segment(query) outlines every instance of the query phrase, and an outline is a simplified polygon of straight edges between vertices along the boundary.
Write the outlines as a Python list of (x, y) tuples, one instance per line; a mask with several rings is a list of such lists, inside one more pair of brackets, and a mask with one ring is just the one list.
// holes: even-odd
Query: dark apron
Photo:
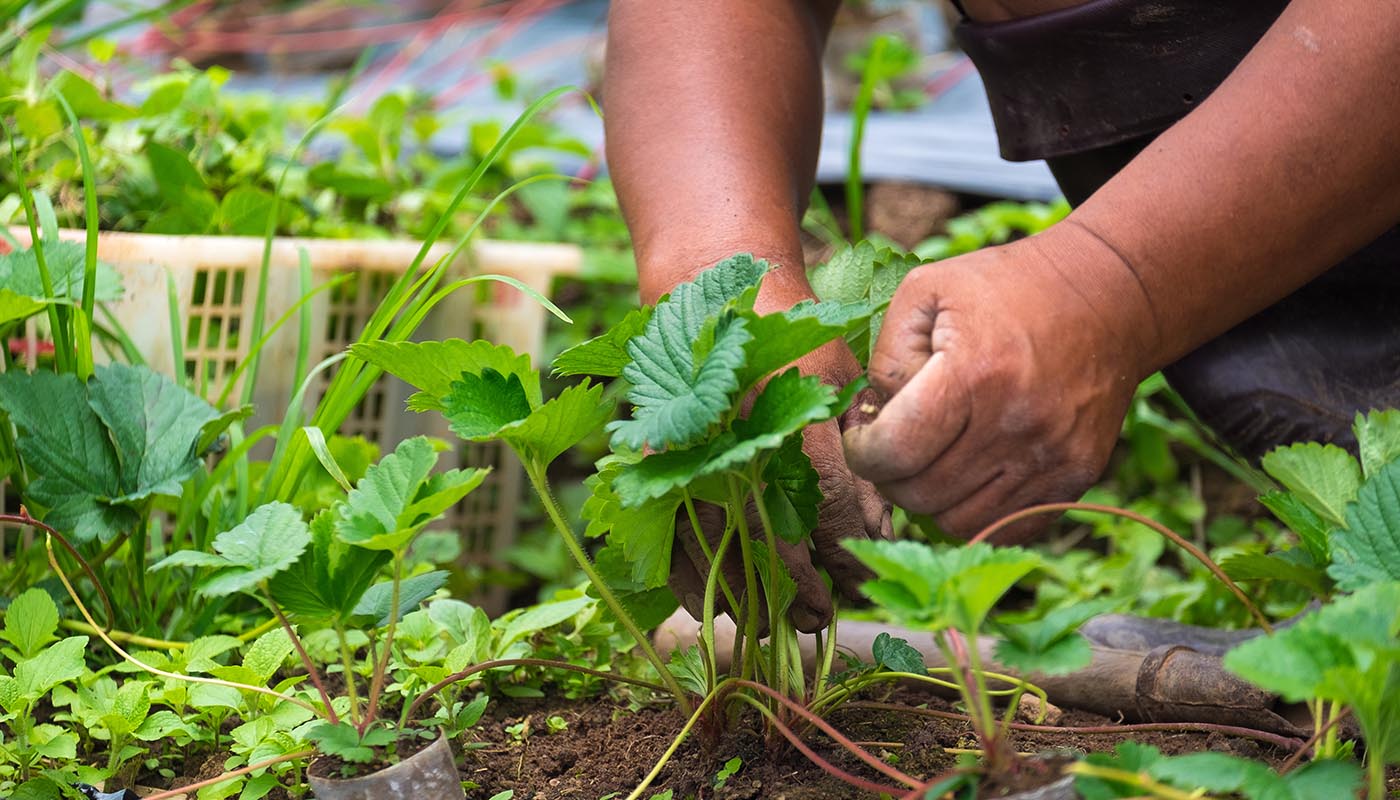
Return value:
[[(1003, 23), (959, 23), (954, 34), (984, 79), (1003, 157), (1015, 161), (1045, 159), (1071, 205), (1081, 204), (1160, 133), (1191, 110), (1221, 83), (1279, 16), (1287, 0), (1091, 0), (1084, 5)], [(1299, 290), (1164, 369), (1168, 381), (1207, 425), (1242, 455), (1254, 460), (1277, 445), (1298, 441), (1333, 442), (1355, 450), (1351, 426), (1357, 411), (1400, 406), (1400, 228), (1394, 228)]]

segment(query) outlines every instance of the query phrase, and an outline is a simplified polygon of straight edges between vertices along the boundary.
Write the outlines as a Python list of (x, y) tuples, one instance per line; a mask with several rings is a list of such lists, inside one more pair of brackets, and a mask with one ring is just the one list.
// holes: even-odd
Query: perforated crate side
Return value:
[[(152, 367), (172, 374), (175, 370), (166, 283), (171, 280), (181, 309), (182, 369), (206, 398), (215, 400), (249, 352), (264, 241), (256, 237), (216, 237), (105, 233), (99, 237), (99, 257), (122, 273), (124, 298), (108, 306)], [(271, 246), (265, 315), (268, 327), (290, 309), (300, 297), (298, 273), (302, 250), (308, 254), (314, 288), (344, 273), (351, 276), (344, 284), (320, 293), (308, 304), (314, 322), (310, 365), (339, 352), (356, 339), (387, 289), (413, 262), (421, 246), (417, 242), (278, 239)], [(468, 564), (489, 565), (514, 542), (522, 479), (518, 462), (495, 445), (458, 445), (456, 466), (491, 466), (494, 471), (486, 483), (449, 514), (447, 525), (460, 531)], [(515, 289), (494, 284), (485, 308), (474, 302), (470, 288), (450, 296), (428, 315), (418, 332), (417, 339), (486, 338), (540, 359), (548, 312)], [(547, 296), (555, 277), (578, 272), (582, 253), (571, 245), (480, 241), (450, 268), (443, 282), (472, 273), (507, 274)], [(387, 375), (375, 384), (339, 431), (345, 435), (362, 435), (387, 453), (405, 438), (422, 434), (456, 441), (439, 415), (406, 413), (403, 404), (412, 389)], [(295, 318), (264, 346), (253, 402), (257, 410), (250, 426), (279, 423), (303, 376), (295, 374), (298, 322)], [(333, 371), (321, 373), (305, 397), (308, 410), (320, 399)], [(439, 243), (422, 263), (431, 265), (449, 253), (448, 245)], [(499, 606), (505, 592), (495, 587), (482, 600), (486, 606)], [(29, 351), (41, 358), (43, 352), (30, 331)], [(63, 237), (82, 241), (83, 231), (61, 231)], [(241, 378), (228, 395), (236, 400), (242, 389)], [(28, 231), (11, 229), (26, 244)]]

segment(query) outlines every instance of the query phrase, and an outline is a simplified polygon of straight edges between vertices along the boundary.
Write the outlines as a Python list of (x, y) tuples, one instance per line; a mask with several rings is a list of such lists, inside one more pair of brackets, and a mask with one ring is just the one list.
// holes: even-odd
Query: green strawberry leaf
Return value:
[(1035, 621), (1019, 623), (996, 622), (994, 626), (1002, 638), (996, 646), (995, 654), (998, 661), (1018, 670), (1049, 675), (1066, 674), (1087, 666), (1093, 657), (1088, 642), (1076, 632), (1083, 623), (1096, 616), (1111, 611), (1121, 603), (1115, 600), (1105, 598), (1081, 603), (1052, 611)]
[[(547, 465), (568, 449), (590, 435), (612, 416), (614, 405), (603, 400), (603, 387), (585, 382), (566, 388), (557, 396), (522, 417), (504, 422), (488, 432), (483, 406), (493, 401), (481, 395), (475, 395), (481, 404), (474, 410), (469, 403), (475, 391), (465, 388), (474, 380), (464, 374), (463, 381), (454, 385), (454, 392), (444, 399), (445, 415), (458, 435), (469, 440), (501, 439), (513, 448), (525, 463)], [(499, 390), (495, 402), (502, 407), (496, 417), (503, 419), (511, 414), (510, 385)]]
[(181, 493), (181, 483), (201, 467), (196, 446), (204, 436), (205, 426), (221, 417), (214, 407), (164, 376), (143, 366), (130, 366), (119, 363), (98, 367), (88, 386), (88, 401), (116, 443), (122, 484), (128, 493), (114, 502), (136, 502), (154, 494), (177, 496)]
[(852, 303), (864, 301), (868, 298), (875, 272), (875, 264), (879, 253), (876, 247), (868, 241), (863, 240), (857, 243), (839, 248), (825, 263), (817, 264), (808, 270), (809, 282), (816, 295), (824, 301), (832, 301)]
[(32, 477), (25, 496), (29, 502), (45, 507), (46, 511), (36, 516), (57, 529), (68, 531), (81, 543), (96, 538), (107, 541), (136, 523), (138, 517), (129, 509), (110, 505), (109, 500), (127, 493), (122, 486), (118, 456), (99, 417), (88, 403), (85, 387), (75, 375), (43, 371), (30, 373), (15, 370), (0, 374), (0, 406), (19, 430), (17, 448)]
[[(595, 563), (598, 571), (626, 612), (642, 630), (649, 630), (662, 623), (678, 608), (679, 604), (675, 596), (665, 584), (665, 574), (660, 576), (661, 583), (650, 586), (636, 580), (636, 575), (646, 569), (636, 569), (637, 561), (628, 559), (617, 546), (610, 545), (602, 548), (596, 554)], [(610, 613), (605, 606), (600, 606), (600, 613), (610, 617)], [(590, 587), (589, 596), (596, 596), (596, 590)]]
[(531, 408), (537, 408), (543, 402), (539, 375), (532, 367), (528, 355), (517, 355), (511, 348), (482, 340), (468, 342), (457, 338), (443, 341), (411, 342), (393, 342), (377, 341), (353, 344), (350, 349), (352, 355), (401, 379), (420, 390), (408, 399), (408, 409), (414, 411), (442, 410), (441, 400), (452, 392), (454, 382), (461, 380), (463, 373), (478, 375), (489, 369), (501, 375), (516, 377)]
[(1251, 580), (1281, 580), (1301, 585), (1315, 596), (1327, 596), (1329, 582), (1326, 572), (1314, 563), (1306, 548), (1295, 548), (1270, 554), (1248, 553), (1235, 554), (1223, 560), (1220, 565), (1227, 575), (1236, 581)]
[(1313, 513), (1334, 527), (1344, 524), (1345, 506), (1354, 498), (1362, 483), (1361, 466), (1344, 450), (1334, 445), (1309, 442), (1276, 449), (1266, 454), (1260, 462), (1264, 470), (1300, 499)]
[(15, 648), (23, 659), (33, 658), (43, 647), (56, 640), (59, 618), (57, 606), (47, 592), (35, 586), (16, 596), (5, 611), (3, 637)]
[(650, 455), (638, 462), (619, 468), (613, 487), (624, 504), (629, 507), (663, 496), (702, 477), (732, 469), (741, 471), (763, 453), (780, 448), (786, 440), (810, 424), (833, 418), (845, 408), (864, 383), (856, 381), (840, 393), (814, 376), (803, 376), (795, 369), (790, 369), (770, 381), (755, 399), (749, 417), (732, 423), (732, 433), (725, 433), (700, 446)]
[(357, 729), (347, 721), (336, 724), (328, 723), (321, 723), (309, 729), (306, 733), (306, 738), (315, 745), (324, 754), (338, 758), (348, 763), (367, 764), (374, 760), (375, 754), (371, 745), (363, 742)]
[[(0, 254), (0, 285), (17, 295), (42, 300), (48, 299), (65, 299), (76, 300), (82, 297), (85, 277), (85, 245), (65, 240), (42, 240), (42, 248), (54, 295), (50, 298), (45, 292), (36, 256), (32, 248)], [(122, 294), (120, 276), (109, 264), (99, 261), (95, 293), (95, 299), (100, 302), (109, 302), (119, 299)]]
[(927, 675), (927, 669), (922, 655), (904, 639), (894, 637), (885, 632), (880, 632), (872, 643), (872, 657), (877, 665), (889, 671), (922, 675)]
[(1381, 411), (1372, 411), (1365, 415), (1358, 414), (1353, 427), (1356, 435), (1364, 474), (1369, 477), (1379, 472), (1382, 467), (1400, 458), (1400, 408)]
[(195, 551), (183, 551), (172, 554), (151, 568), (157, 570), (177, 566), (200, 567), (216, 567), (216, 571), (198, 584), (198, 593), (211, 598), (254, 589), (261, 583), (295, 564), (311, 541), (309, 529), (296, 508), (286, 503), (275, 502), (258, 507), (238, 526), (215, 537), (213, 547), (218, 555)]
[(1331, 527), (1297, 496), (1289, 492), (1270, 491), (1259, 498), (1260, 502), (1273, 513), (1276, 518), (1294, 532), (1316, 564), (1325, 564), (1330, 562), (1330, 547), (1328, 543), (1328, 534)]
[(463, 373), (460, 378), (451, 384), (451, 391), (441, 399), (442, 412), (449, 422), (453, 433), (468, 441), (480, 441), (496, 438), (503, 427), (522, 421), (530, 415), (532, 409), (519, 378), (516, 374), (504, 375), (492, 368), (487, 368), (479, 373)]
[(819, 476), (802, 447), (801, 434), (792, 434), (772, 455), (762, 473), (764, 488), (761, 495), (775, 533), (787, 542), (799, 543), (817, 527), (819, 510), (824, 497), (819, 485)]
[(627, 352), (627, 344), (635, 337), (642, 333), (654, 310), (651, 306), (643, 306), (629, 312), (623, 319), (604, 334), (564, 350), (553, 361), (553, 375), (558, 376), (591, 375), (601, 377), (619, 377), (631, 359)]
[(969, 634), (979, 631), (985, 618), (996, 603), (1015, 583), (1041, 565), (1036, 553), (1015, 547), (994, 548), (983, 543), (937, 550), (925, 544), (907, 541), (848, 540), (843, 545), (877, 576), (861, 587), (865, 593), (908, 625), (935, 630), (950, 628)]
[(866, 303), (803, 302), (784, 312), (760, 316), (749, 311), (743, 314), (751, 338), (745, 346), (745, 362), (739, 373), (740, 388), (746, 390), (771, 373), (786, 366), (829, 342), (842, 337), (870, 317), (869, 308)]
[(354, 613), (355, 608), (381, 569), (390, 559), (390, 554), (384, 551), (365, 551), (341, 542), (335, 535), (335, 517), (329, 510), (317, 515), (311, 522), (311, 545), (299, 560), (288, 569), (275, 575), (269, 582), (269, 589), (274, 600), (289, 614), (308, 622), (329, 622), (343, 621)]
[(426, 436), (405, 439), (394, 451), (368, 470), (365, 476), (337, 507), (336, 534), (343, 542), (368, 549), (398, 551), (405, 547), (420, 531), (482, 483), (488, 471), (483, 469), (453, 470), (433, 475), (439, 456)]
[(1335, 530), (1331, 534), (1332, 563), (1327, 572), (1344, 591), (1354, 591), (1370, 584), (1383, 581), (1400, 581), (1400, 461), (1391, 462), (1380, 468), (1362, 484), (1355, 501), (1346, 507), (1346, 526)]
[[(739, 387), (738, 372), (744, 361), (746, 346), (751, 339), (746, 320), (729, 314), (721, 316), (711, 331), (713, 336), (700, 337), (701, 330), (697, 327), (694, 338), (682, 338), (678, 330), (652, 331), (653, 326), (671, 316), (663, 303), (648, 324), (647, 333), (629, 343), (629, 352), (633, 359), (622, 375), (633, 386), (627, 397), (634, 405), (631, 419), (614, 421), (608, 425), (613, 447), (640, 450), (650, 447), (660, 449), (690, 446), (702, 441), (732, 408), (736, 391)], [(698, 358), (692, 344), (702, 345), (703, 358)], [(652, 344), (653, 337), (659, 339), (661, 344)]]
[[(449, 572), (438, 570), (402, 579), (400, 586), (400, 598), (397, 619), (419, 607), (422, 602), (433, 595), (446, 583)], [(393, 581), (385, 581), (372, 586), (365, 592), (353, 611), (353, 615), (373, 618), (377, 627), (387, 626), (391, 621), (393, 600)]]
[(19, 294), (8, 288), (0, 288), (0, 325), (25, 319), (44, 309), (50, 303), (27, 296)]
[(612, 423), (613, 446), (633, 449), (683, 447), (698, 443), (732, 406), (732, 395), (738, 387), (737, 371), (744, 361), (744, 347), (751, 338), (743, 319), (721, 312), (751, 309), (759, 282), (770, 266), (745, 254), (731, 257), (675, 289), (669, 297), (659, 303), (640, 335), (632, 337), (626, 348), (631, 361), (621, 374), (633, 387), (627, 396), (635, 407), (632, 419)]

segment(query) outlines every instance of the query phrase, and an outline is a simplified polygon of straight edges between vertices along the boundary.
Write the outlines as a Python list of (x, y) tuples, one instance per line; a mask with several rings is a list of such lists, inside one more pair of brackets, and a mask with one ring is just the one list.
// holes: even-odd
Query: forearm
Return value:
[(764, 283), (767, 296), (796, 297), (808, 292), (799, 237), (800, 216), (811, 188), (822, 121), (820, 56), (835, 3), (789, 0), (758, 3), (745, 0), (616, 0), (611, 9), (604, 104), (609, 168), (634, 241), (643, 302), (653, 302), (677, 284), (734, 252), (750, 252), (782, 265)]
[(1199, 108), (1163, 134), (1044, 241), (1061, 252), (1089, 253), (1083, 264), (1064, 268), (1098, 270), (1080, 290), (1136, 317), (1144, 370), (1158, 369), (1285, 296), (1400, 220), (1400, 63), (1400, 4), (1393, 2), (1339, 4), (1325, 0), (1294, 0), (1272, 29), (1228, 79)]

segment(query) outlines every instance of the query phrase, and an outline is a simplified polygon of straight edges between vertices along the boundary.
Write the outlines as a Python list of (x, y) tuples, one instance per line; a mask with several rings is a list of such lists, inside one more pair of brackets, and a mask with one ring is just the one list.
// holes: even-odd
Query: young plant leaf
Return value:
[(401, 379), (420, 390), (408, 399), (409, 411), (442, 411), (441, 401), (452, 391), (453, 383), (460, 380), (463, 373), (478, 375), (489, 369), (506, 376), (516, 376), (532, 409), (542, 404), (542, 393), (538, 373), (532, 368), (528, 354), (517, 355), (511, 348), (482, 340), (468, 342), (457, 338), (443, 341), (411, 342), (376, 341), (356, 343), (349, 348), (352, 355)]
[[(685, 338), (676, 330), (652, 331), (659, 321), (672, 316), (664, 304), (649, 323), (647, 333), (631, 342), (628, 349), (633, 359), (622, 375), (633, 386), (627, 397), (634, 405), (632, 418), (608, 424), (613, 447), (640, 450), (650, 447), (662, 449), (690, 446), (701, 441), (732, 407), (734, 394), (739, 387), (738, 371), (744, 362), (746, 345), (751, 339), (746, 320), (732, 315), (723, 315), (712, 330), (713, 338)], [(698, 360), (693, 344), (710, 344)], [(684, 325), (684, 320), (669, 320), (675, 325)], [(701, 330), (698, 326), (693, 337), (699, 337)]]
[(845, 335), (870, 317), (869, 306), (864, 303), (808, 302), (800, 303), (787, 311), (760, 316), (749, 311), (743, 314), (751, 337), (745, 347), (745, 364), (739, 372), (739, 387), (746, 390), (771, 373), (786, 366), (824, 345)]
[(108, 540), (137, 521), (131, 509), (108, 504), (107, 500), (127, 494), (120, 482), (120, 467), (117, 455), (98, 416), (87, 402), (85, 387), (75, 375), (42, 371), (31, 373), (16, 370), (0, 374), (0, 406), (19, 430), (17, 448), (33, 477), (25, 498), (48, 509), (38, 517), (55, 528), (72, 532), (77, 541)]
[[(751, 309), (759, 282), (770, 266), (745, 254), (731, 257), (699, 275), (694, 281), (677, 287), (668, 298), (659, 303), (641, 333), (630, 340), (626, 348), (631, 361), (621, 374), (633, 387), (627, 398), (636, 406), (632, 419), (612, 423), (613, 446), (633, 449), (683, 447), (698, 443), (731, 407), (731, 395), (738, 387), (736, 373), (744, 360), (744, 348), (751, 337), (744, 320), (722, 311)], [(695, 346), (702, 342), (700, 359)]]
[(1120, 603), (1109, 598), (1067, 606), (1048, 613), (1038, 620), (1021, 623), (996, 623), (994, 627), (1003, 638), (997, 643), (995, 654), (998, 661), (1017, 670), (1048, 675), (1066, 674), (1087, 666), (1093, 657), (1087, 640), (1076, 632), (1083, 623), (1096, 616), (1113, 610)]
[[(52, 298), (45, 294), (36, 256), (32, 248), (16, 250), (0, 255), (0, 285), (16, 295), (39, 300), (54, 299), (68, 299), (76, 301), (82, 297), (85, 277), (85, 247), (80, 243), (63, 240), (46, 239), (41, 242), (45, 261), (50, 274), (53, 291)], [(98, 302), (109, 302), (119, 299), (123, 293), (120, 276), (108, 263), (99, 261), (97, 277), (94, 288), (95, 298)]]
[(1364, 474), (1368, 477), (1375, 475), (1386, 465), (1400, 458), (1400, 408), (1381, 411), (1372, 411), (1364, 415), (1358, 414), (1353, 427), (1358, 443), (1358, 447)]
[(876, 574), (876, 579), (863, 584), (862, 591), (907, 624), (936, 631), (950, 627), (967, 634), (978, 633), (986, 616), (999, 599), (1018, 581), (1040, 565), (1040, 558), (1030, 551), (1014, 547), (994, 548), (983, 543), (937, 550), (921, 543), (906, 541), (846, 540), (843, 545)]
[(801, 434), (792, 434), (771, 456), (762, 473), (762, 479), (765, 484), (761, 495), (775, 533), (789, 543), (799, 543), (817, 527), (819, 510), (824, 498), (819, 485), (819, 476), (802, 447)]
[(567, 388), (556, 397), (532, 409), (526, 406), (519, 382), (512, 376), (505, 378), (488, 368), (479, 375), (463, 374), (442, 402), (444, 415), (457, 435), (469, 441), (500, 439), (513, 448), (527, 464), (547, 465), (568, 449), (598, 429), (613, 413), (612, 405), (603, 401), (603, 387), (585, 382)]
[(463, 373), (451, 386), (451, 390), (441, 401), (443, 414), (448, 420), (454, 433), (467, 441), (478, 441), (493, 438), (506, 426), (522, 421), (530, 415), (532, 409), (519, 377), (514, 374), (504, 375), (492, 368), (488, 368), (479, 373)]
[[(397, 616), (399, 618), (415, 609), (445, 584), (449, 575), (446, 571), (438, 570), (402, 579), (400, 586), (400, 599)], [(373, 618), (375, 626), (382, 627), (390, 624), (392, 613), (393, 581), (386, 581), (370, 586), (353, 610), (353, 615)]]
[(553, 374), (557, 376), (591, 375), (601, 377), (619, 377), (631, 360), (627, 350), (627, 344), (644, 330), (653, 312), (653, 307), (645, 306), (632, 310), (617, 324), (604, 334), (564, 350), (553, 361)]
[(273, 598), (287, 613), (307, 622), (344, 622), (353, 614), (357, 605), (383, 566), (390, 561), (390, 553), (383, 551), (365, 551), (342, 542), (335, 535), (335, 517), (329, 510), (317, 515), (310, 524), (311, 545), (290, 568), (275, 575), (268, 583)]
[(337, 507), (336, 534), (343, 542), (372, 550), (398, 551), (405, 547), (420, 531), (482, 483), (488, 471), (484, 469), (455, 470), (433, 474), (439, 455), (426, 437), (413, 437), (400, 443), (397, 449), (368, 470), (365, 476)]
[(893, 672), (909, 673), (919, 675), (927, 675), (927, 668), (922, 655), (904, 639), (891, 636), (888, 632), (880, 632), (872, 643), (872, 657), (877, 665)]
[(1326, 572), (1315, 564), (1306, 548), (1294, 548), (1269, 554), (1251, 553), (1239, 553), (1224, 559), (1220, 565), (1227, 575), (1235, 580), (1280, 580), (1298, 584), (1315, 596), (1322, 597), (1328, 594), (1329, 579)]
[(1330, 525), (1337, 526), (1344, 524), (1345, 507), (1356, 495), (1362, 481), (1361, 467), (1346, 451), (1334, 445), (1309, 442), (1276, 449), (1266, 454), (1261, 461), (1264, 470), (1297, 496), (1307, 507)]
[(217, 536), (212, 544), (217, 554), (194, 551), (180, 551), (169, 556), (154, 566), (153, 571), (174, 566), (213, 567), (217, 570), (198, 584), (199, 593), (212, 598), (253, 589), (259, 584), (293, 565), (311, 542), (310, 532), (299, 511), (289, 504), (275, 502), (258, 507), (238, 526)]
[(88, 384), (89, 403), (107, 428), (115, 444), (121, 471), (121, 484), (128, 492), (113, 502), (135, 502), (155, 494), (175, 496), (180, 494), (182, 482), (201, 467), (196, 446), (203, 436), (205, 426), (220, 417), (219, 412), (202, 399), (148, 368), (115, 363), (97, 367), (94, 378)]
[(631, 507), (663, 496), (702, 477), (747, 466), (762, 453), (780, 448), (786, 440), (810, 424), (832, 418), (842, 410), (862, 384), (853, 384), (840, 393), (814, 376), (803, 376), (794, 368), (772, 379), (758, 395), (747, 418), (734, 422), (731, 433), (724, 433), (699, 446), (650, 455), (636, 463), (620, 467), (613, 485), (624, 506)]
[(57, 639), (56, 634), (59, 622), (58, 609), (52, 598), (42, 589), (35, 587), (27, 590), (15, 598), (6, 609), (3, 636), (16, 649), (21, 659), (33, 658), (45, 646)]
[(1331, 534), (1332, 563), (1327, 572), (1344, 591), (1354, 591), (1379, 581), (1400, 581), (1400, 460), (1379, 468), (1360, 488), (1355, 502), (1346, 507), (1346, 526), (1335, 530)]
[(1296, 495), (1288, 492), (1270, 491), (1259, 498), (1261, 503), (1273, 513), (1276, 518), (1296, 534), (1316, 564), (1327, 564), (1330, 560), (1330, 547), (1328, 541), (1330, 526)]

